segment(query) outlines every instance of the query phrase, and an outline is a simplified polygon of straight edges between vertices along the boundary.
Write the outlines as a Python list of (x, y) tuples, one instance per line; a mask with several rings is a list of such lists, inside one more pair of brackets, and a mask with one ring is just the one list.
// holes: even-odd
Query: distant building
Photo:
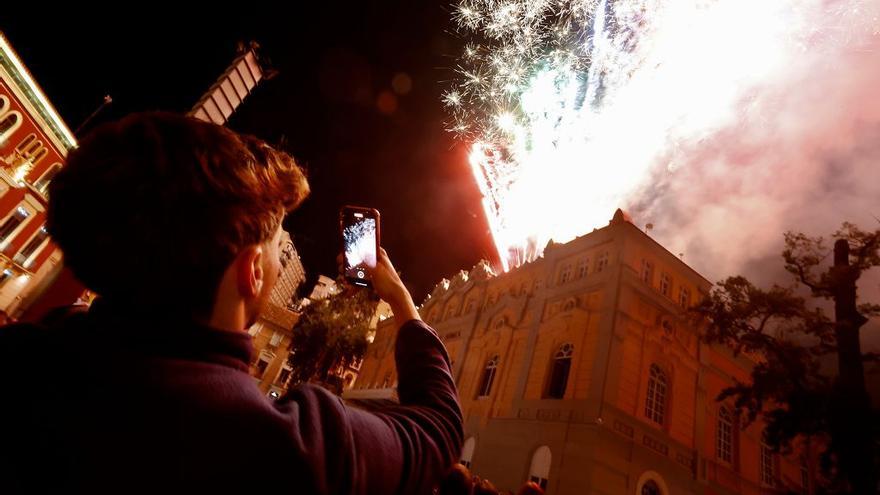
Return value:
[(266, 309), (257, 322), (248, 331), (253, 337), (254, 354), (251, 365), (251, 373), (257, 380), (259, 388), (265, 393), (275, 397), (279, 396), (286, 390), (290, 374), (290, 368), (286, 361), (291, 348), (292, 330), (300, 315), (293, 308), (298, 287), (305, 281), (305, 273), (302, 263), (289, 234), (283, 232), (282, 269)]
[[(638, 495), (810, 493), (817, 466), (802, 450), (786, 457), (774, 453), (763, 443), (763, 425), (759, 422), (743, 429), (733, 414), (733, 403), (715, 401), (721, 390), (737, 381), (747, 381), (758, 357), (734, 354), (724, 347), (705, 345), (685, 315), (685, 308), (697, 303), (711, 289), (709, 282), (635, 226), (619, 209), (608, 226), (564, 244), (549, 244), (542, 258), (504, 274), (495, 274), (486, 262), (439, 284), (419, 310), (423, 318), (436, 329), (447, 346), (464, 411), (466, 440), (460, 459), (477, 474), (491, 480), (498, 488), (514, 490), (529, 478), (545, 487), (549, 495), (628, 494)], [(370, 345), (354, 390), (345, 396), (353, 398), (391, 397), (397, 381), (393, 355), (396, 326), (391, 319), (379, 324), (375, 341)]]

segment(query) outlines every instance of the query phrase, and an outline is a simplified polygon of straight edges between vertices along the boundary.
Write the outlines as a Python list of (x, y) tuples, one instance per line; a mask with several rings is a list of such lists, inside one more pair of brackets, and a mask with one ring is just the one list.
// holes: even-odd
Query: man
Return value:
[(427, 493), (458, 455), (462, 438), (462, 419), (445, 349), (433, 331), (421, 321), (411, 298), (383, 250), (373, 274), (376, 292), (391, 305), (400, 327), (396, 350), (400, 404), (375, 413), (352, 408), (321, 388), (305, 384), (275, 403), (262, 395), (248, 371), (252, 350), (248, 329), (263, 309), (279, 272), (281, 220), (309, 194), (306, 179), (292, 158), (256, 139), (237, 135), (222, 127), (179, 116), (157, 113), (135, 115), (101, 128), (82, 141), (51, 185), (47, 227), (76, 277), (100, 296), (88, 312), (76, 312), (52, 326), (15, 325), (0, 334), (0, 386), (5, 395), (0, 413), (0, 493)]

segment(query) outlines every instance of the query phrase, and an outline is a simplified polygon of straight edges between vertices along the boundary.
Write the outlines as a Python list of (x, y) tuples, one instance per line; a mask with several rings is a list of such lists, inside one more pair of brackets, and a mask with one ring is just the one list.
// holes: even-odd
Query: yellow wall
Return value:
[[(552, 245), (540, 259), (505, 274), (491, 275), (482, 264), (439, 284), (419, 310), (447, 344), (465, 418), (466, 436), (477, 440), (471, 468), (503, 489), (515, 490), (529, 475), (530, 458), (539, 446), (547, 445), (552, 453), (548, 494), (636, 493), (645, 480), (656, 477), (670, 493), (773, 493), (759, 481), (761, 423), (735, 431), (734, 463), (718, 462), (715, 450), (718, 404), (714, 398), (735, 380), (747, 380), (753, 362), (722, 349), (701, 344), (682, 304), (680, 289), (686, 288), (691, 306), (711, 288), (709, 282), (630, 223), (618, 222), (563, 245)], [(356, 388), (380, 387), (385, 372), (393, 372), (394, 323), (387, 319), (369, 350)], [(669, 377), (664, 424), (658, 425), (644, 414), (650, 365), (658, 365)], [(553, 355), (565, 342), (575, 346), (564, 399), (548, 399), (546, 394)], [(796, 455), (786, 458), (776, 455), (776, 477), (790, 489), (800, 490), (802, 460)], [(500, 361), (489, 397), (475, 397), (487, 361), (496, 354)], [(653, 263), (653, 277), (646, 282), (640, 276), (643, 258)], [(660, 293), (659, 275), (667, 273), (670, 284), (668, 296)], [(579, 262), (589, 259), (587, 275), (578, 276)], [(606, 255), (608, 264), (601, 270), (597, 261)]]

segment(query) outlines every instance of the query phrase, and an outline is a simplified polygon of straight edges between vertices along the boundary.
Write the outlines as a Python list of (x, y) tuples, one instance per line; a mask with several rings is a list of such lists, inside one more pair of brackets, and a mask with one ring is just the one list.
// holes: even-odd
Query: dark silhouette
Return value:
[[(751, 383), (736, 385), (725, 390), (718, 400), (734, 396), (738, 410), (745, 411), (748, 423), (761, 415), (766, 423), (766, 442), (778, 450), (788, 452), (797, 437), (812, 439), (822, 452), (821, 458), (828, 491), (842, 493), (874, 493), (877, 485), (877, 429), (865, 384), (864, 361), (877, 360), (875, 355), (861, 353), (860, 330), (870, 317), (880, 316), (880, 305), (868, 303), (857, 304), (856, 283), (862, 273), (880, 265), (880, 230), (869, 232), (847, 223), (834, 235), (833, 266), (822, 267), (829, 254), (822, 238), (812, 238), (799, 233), (786, 233), (783, 256), (786, 269), (816, 298), (834, 301), (834, 318), (799, 295), (794, 288), (775, 286), (765, 290), (756, 287), (743, 277), (732, 277), (720, 283), (695, 310), (707, 323), (706, 340), (728, 344), (737, 352), (755, 352), (766, 358), (753, 368)], [(836, 364), (836, 374), (826, 368), (832, 358)]]
[(171, 114), (138, 114), (97, 129), (80, 143), (50, 186), (48, 228), (74, 275), (100, 296), (90, 307), (58, 312), (49, 323), (9, 325), (0, 332), (0, 387), (4, 392), (0, 421), (0, 493), (244, 493), (258, 489), (278, 493), (294, 490), (303, 493), (427, 493), (459, 455), (462, 442), (462, 418), (445, 348), (434, 331), (420, 320), (412, 299), (383, 249), (371, 274), (376, 293), (391, 306), (398, 328), (395, 352), (400, 404), (367, 411), (349, 406), (323, 388), (305, 384), (275, 402), (264, 395), (248, 372), (254, 349), (248, 330), (266, 305), (282, 267), (282, 218), (305, 198), (309, 186), (294, 159), (255, 138), (237, 135), (226, 128)]

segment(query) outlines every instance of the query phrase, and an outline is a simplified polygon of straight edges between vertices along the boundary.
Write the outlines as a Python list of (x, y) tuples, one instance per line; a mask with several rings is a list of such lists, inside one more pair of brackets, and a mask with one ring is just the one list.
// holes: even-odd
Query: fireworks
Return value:
[(748, 114), (750, 91), (776, 76), (806, 50), (817, 50), (831, 43), (849, 43), (877, 27), (876, 5), (854, 0), (462, 0), (453, 14), (461, 32), (469, 41), (460, 59), (456, 83), (442, 98), (450, 113), (449, 129), (470, 145), (470, 163), (484, 199), (484, 208), (504, 270), (535, 258), (550, 238), (562, 243), (605, 224), (615, 208), (636, 206), (644, 197), (661, 193), (650, 189), (657, 175), (671, 173), (690, 144), (708, 138)]
[(374, 267), (376, 264), (376, 225), (375, 220), (371, 218), (367, 218), (346, 227), (343, 232), (345, 248), (345, 256), (348, 267), (360, 267), (367, 266)]

